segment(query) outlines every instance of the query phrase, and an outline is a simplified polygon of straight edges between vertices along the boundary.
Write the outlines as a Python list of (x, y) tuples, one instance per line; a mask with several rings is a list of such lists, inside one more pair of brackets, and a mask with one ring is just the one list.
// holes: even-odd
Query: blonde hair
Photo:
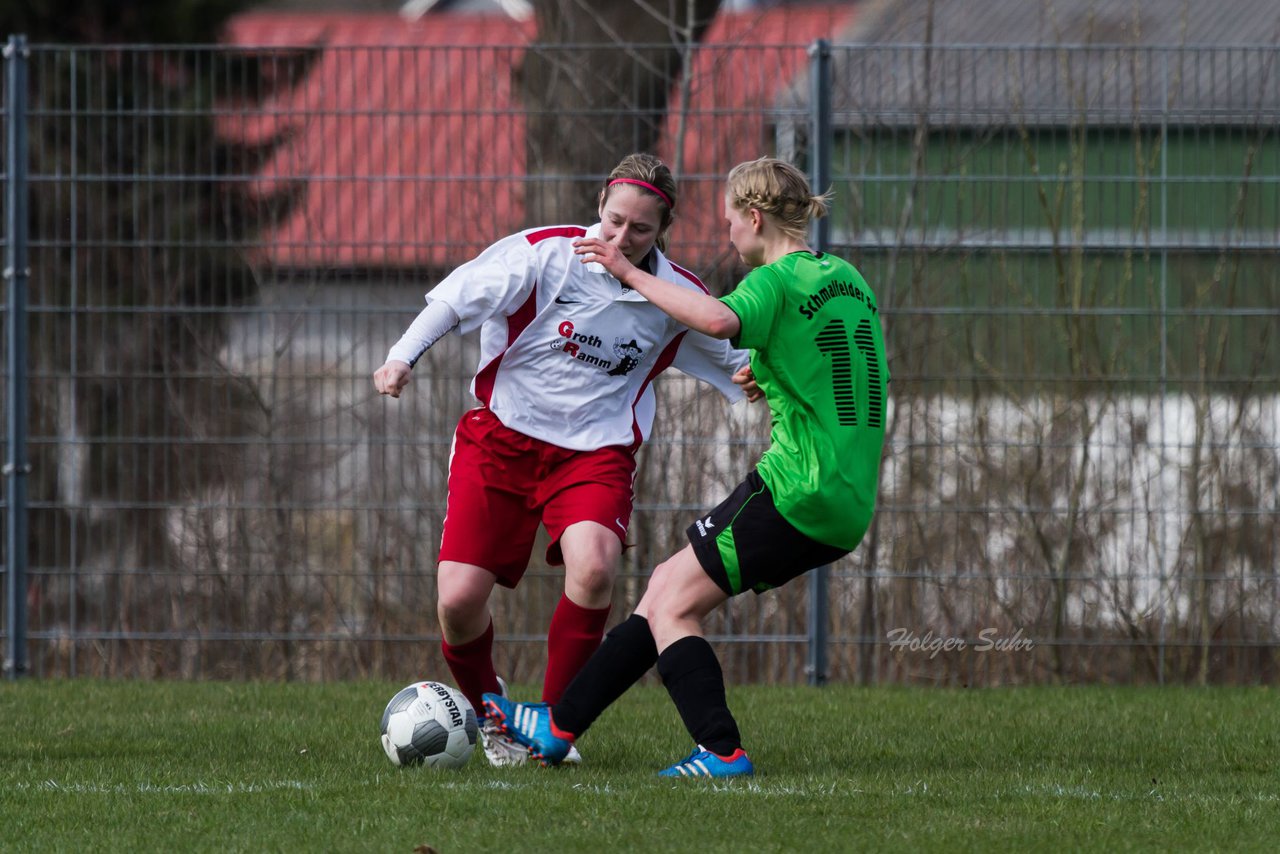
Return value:
[(665, 251), (667, 232), (675, 217), (675, 207), (678, 200), (676, 182), (670, 170), (662, 160), (653, 155), (645, 153), (633, 153), (623, 158), (610, 173), (599, 194), (599, 206), (603, 206), (616, 182), (634, 186), (658, 200), (661, 214), (661, 219), (657, 241), (658, 248)]
[(738, 164), (729, 173), (727, 180), (727, 194), (731, 205), (740, 212), (754, 207), (772, 218), (782, 232), (790, 237), (800, 240), (806, 239), (809, 223), (827, 214), (829, 194), (817, 195), (812, 193), (807, 177), (798, 169), (789, 163), (772, 157), (764, 157)]

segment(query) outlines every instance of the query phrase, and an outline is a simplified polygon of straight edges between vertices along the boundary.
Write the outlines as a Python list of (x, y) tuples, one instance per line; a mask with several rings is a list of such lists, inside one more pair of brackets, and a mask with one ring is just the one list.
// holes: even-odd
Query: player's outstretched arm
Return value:
[(616, 246), (597, 238), (582, 238), (574, 241), (574, 251), (583, 263), (597, 262), (622, 283), (638, 292), (677, 321), (695, 330), (715, 338), (730, 339), (740, 331), (740, 322), (736, 314), (719, 300), (709, 295), (684, 288), (656, 277), (635, 267)]
[(461, 319), (451, 306), (442, 300), (433, 299), (420, 313), (397, 343), (391, 348), (386, 361), (374, 374), (375, 389), (381, 394), (397, 398), (408, 383), (413, 365), (434, 343), (458, 325)]

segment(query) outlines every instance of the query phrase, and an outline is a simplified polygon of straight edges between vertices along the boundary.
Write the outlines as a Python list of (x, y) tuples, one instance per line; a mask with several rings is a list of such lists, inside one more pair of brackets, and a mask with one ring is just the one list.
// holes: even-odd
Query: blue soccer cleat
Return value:
[(754, 775), (754, 766), (743, 749), (739, 748), (729, 757), (721, 757), (698, 745), (687, 759), (660, 772), (658, 776), (675, 778), (692, 777), (721, 778), (727, 777), (750, 776)]
[(482, 698), (489, 720), (497, 723), (508, 736), (528, 749), (529, 754), (546, 766), (557, 765), (564, 761), (573, 746), (572, 737), (554, 728), (549, 703), (515, 703), (500, 694), (485, 693)]

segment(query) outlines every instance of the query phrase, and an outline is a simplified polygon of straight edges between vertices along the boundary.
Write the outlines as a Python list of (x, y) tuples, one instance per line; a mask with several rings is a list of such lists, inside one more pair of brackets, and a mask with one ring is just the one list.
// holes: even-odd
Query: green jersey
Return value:
[(795, 252), (754, 270), (723, 300), (741, 320), (741, 330), (731, 343), (751, 350), (751, 368), (772, 412), (771, 444), (758, 463), (759, 473), (772, 492), (777, 509), (797, 529), (821, 543), (853, 550), (870, 524), (877, 495), (889, 375), (876, 302), (860, 273), (851, 264), (830, 254)]

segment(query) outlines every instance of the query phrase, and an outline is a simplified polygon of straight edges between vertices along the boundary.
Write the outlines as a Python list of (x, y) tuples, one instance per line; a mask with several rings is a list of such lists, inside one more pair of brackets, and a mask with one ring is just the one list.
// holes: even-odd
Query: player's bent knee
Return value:
[(566, 570), (567, 580), (580, 589), (597, 594), (611, 591), (616, 577), (616, 570), (614, 564), (610, 563), (592, 563), (571, 568)]
[(645, 608), (646, 614), (656, 613), (660, 615), (668, 613), (674, 603), (673, 588), (671, 582), (672, 574), (665, 564), (660, 564), (652, 573), (645, 592), (642, 598)]
[(441, 625), (454, 631), (465, 632), (483, 619), (487, 623), (487, 616), (486, 612), (487, 598), (481, 599), (465, 596), (442, 596), (437, 603), (437, 615)]
[(695, 561), (691, 563), (687, 555), (679, 554), (655, 567), (642, 600), (644, 614), (651, 624), (657, 622), (660, 627), (655, 632), (700, 621), (726, 597)]

